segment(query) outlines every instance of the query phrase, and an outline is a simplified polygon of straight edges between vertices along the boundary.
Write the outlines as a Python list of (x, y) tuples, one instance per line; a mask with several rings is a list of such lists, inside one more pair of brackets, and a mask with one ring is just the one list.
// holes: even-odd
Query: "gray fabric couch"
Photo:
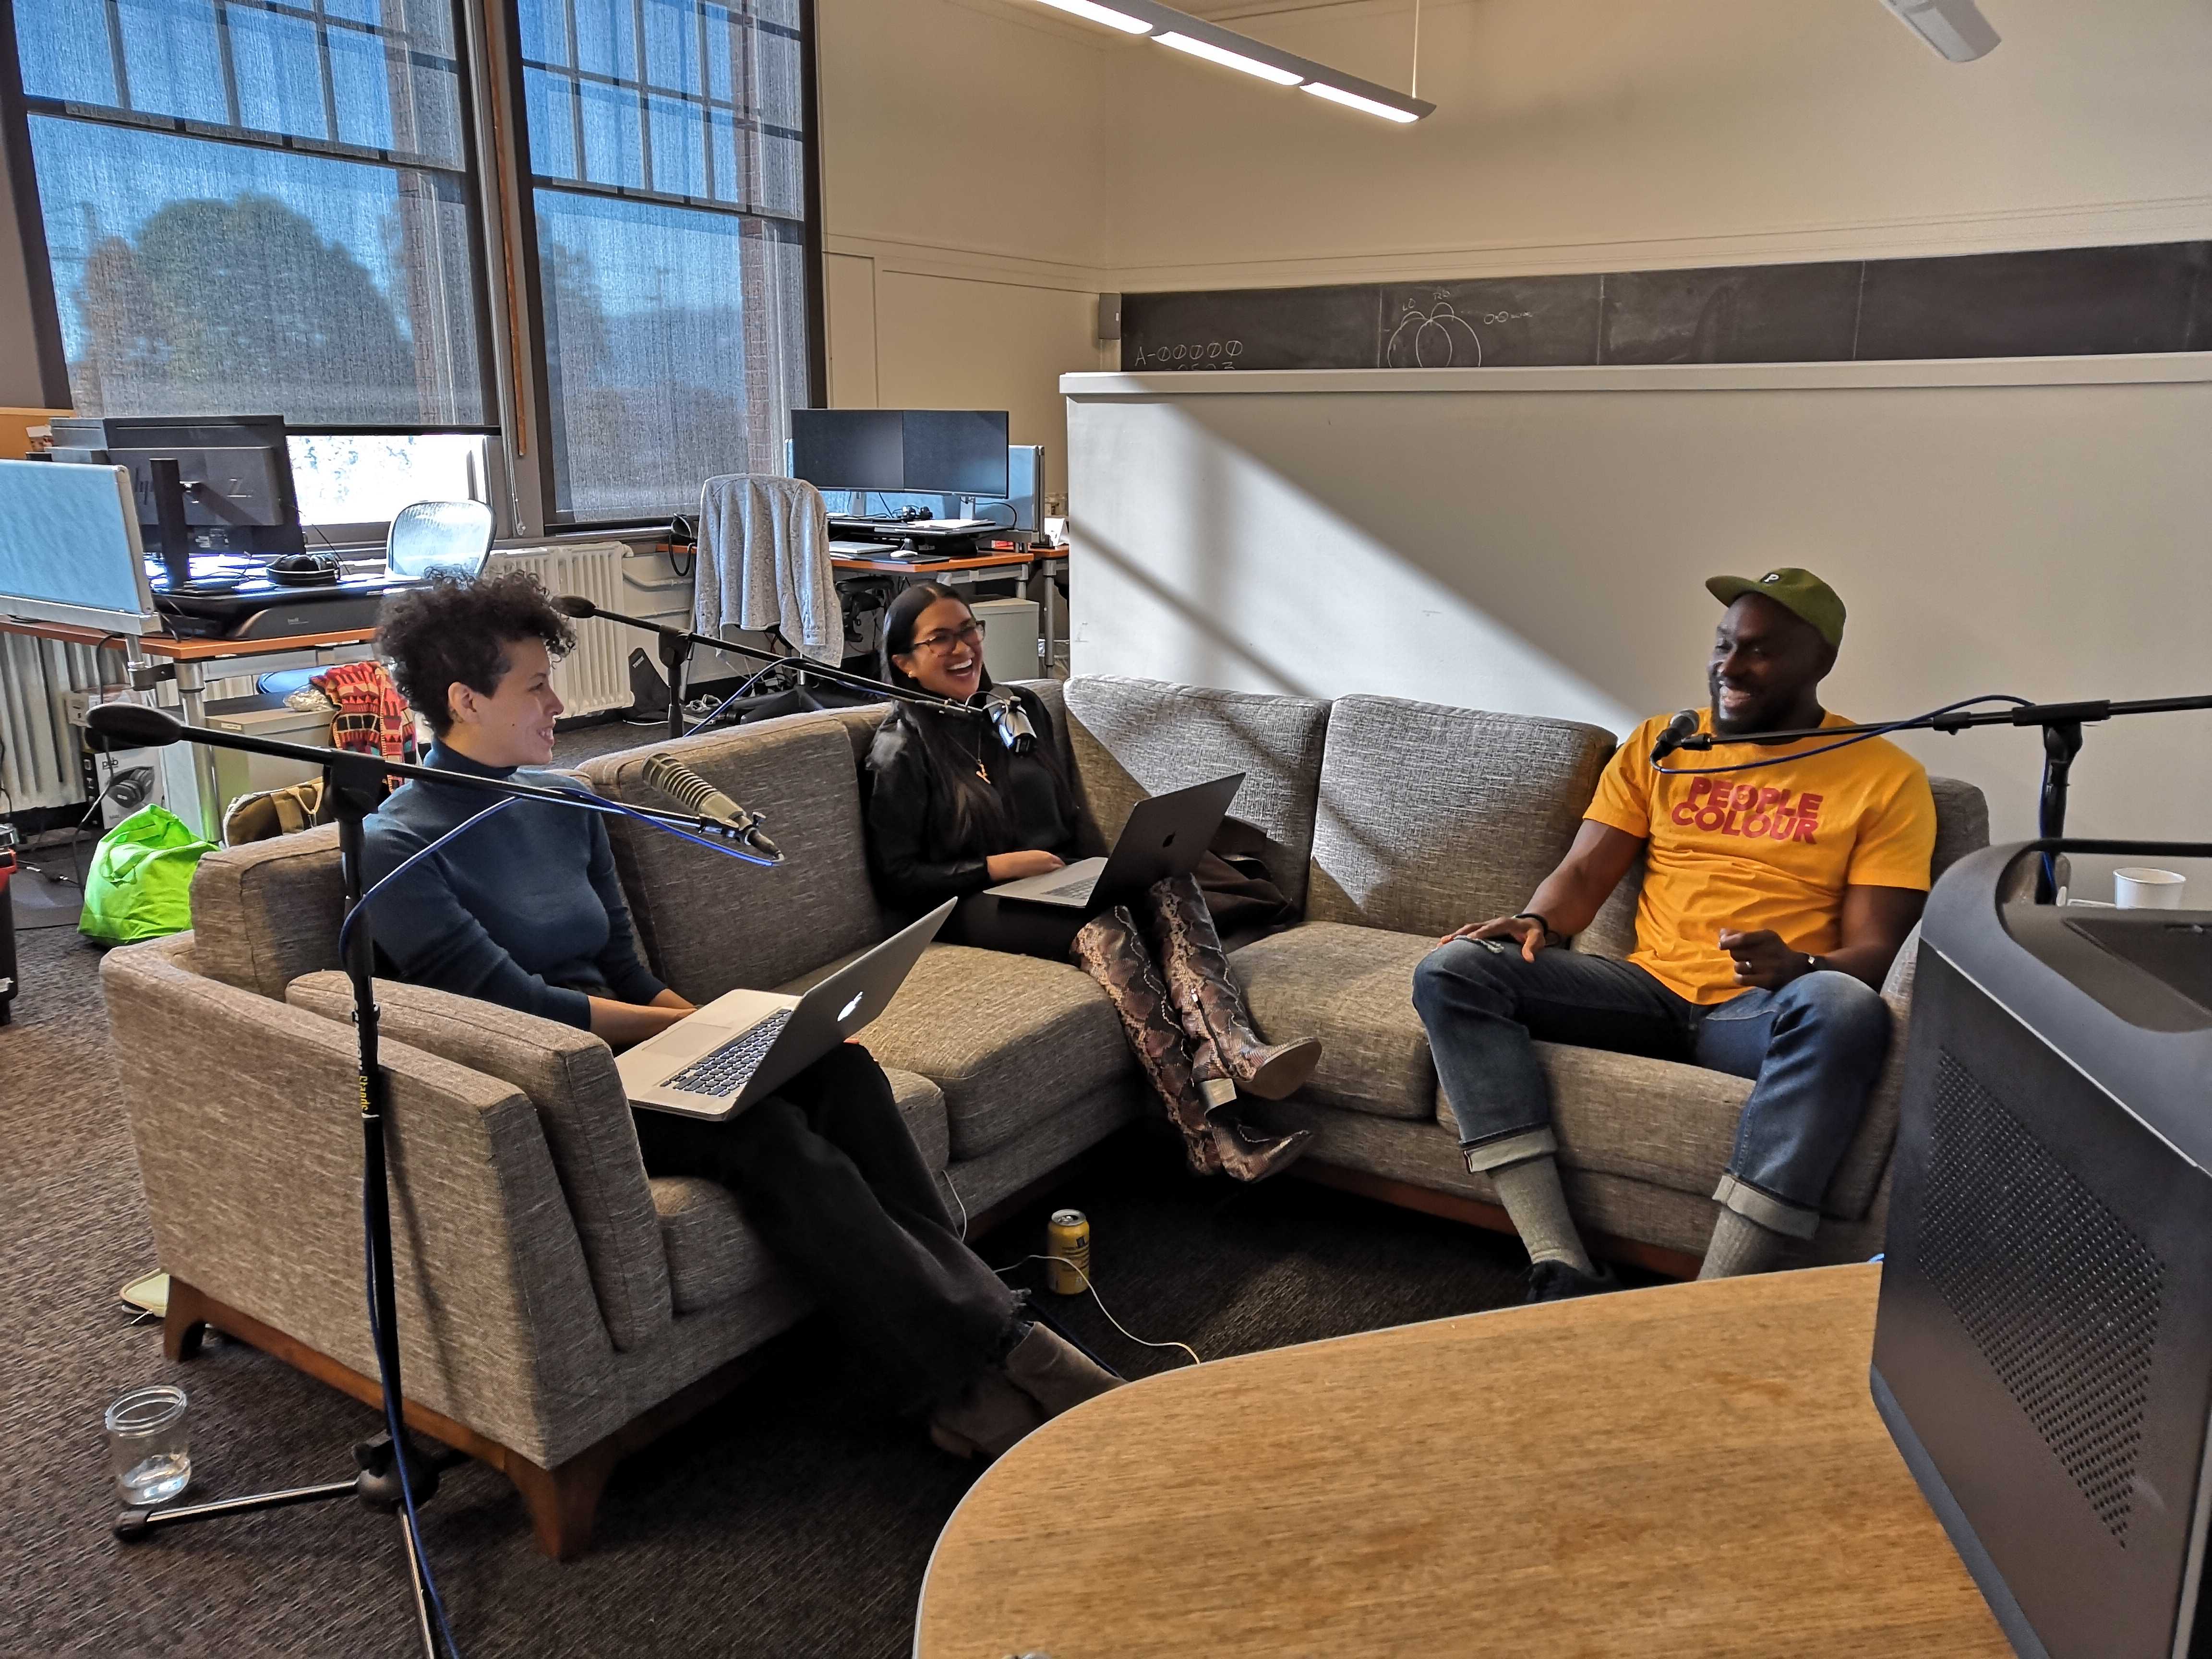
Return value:
[[(550, 1553), (582, 1550), (599, 1487), (621, 1455), (711, 1401), (806, 1305), (722, 1189), (700, 1180), (648, 1178), (605, 1045), (570, 1028), (422, 988), (382, 984), (404, 1369), (413, 1421), (511, 1474)], [(1139, 798), (1237, 769), (1248, 775), (1235, 810), (1265, 836), (1264, 862), (1306, 921), (1236, 953), (1257, 1022), (1271, 1036), (1320, 1036), (1325, 1056), (1306, 1091), (1259, 1111), (1317, 1132), (1300, 1173), (1391, 1200), (1502, 1227), (1493, 1189), (1463, 1169), (1410, 994), (1411, 969), (1439, 934), (1467, 920), (1516, 910), (1567, 846), (1613, 740), (1594, 727), (1357, 696), (1327, 702), (1098, 678), (1035, 686), (1054, 711), (1091, 850), (1103, 850)], [(161, 1261), (174, 1279), (167, 1343), (182, 1356), (210, 1322), (367, 1399), (374, 1396), (360, 1279), (359, 1149), (349, 1000), (335, 955), (341, 900), (334, 830), (319, 830), (210, 854), (194, 881), (194, 933), (110, 952), (102, 972)], [(860, 708), (704, 735), (674, 744), (696, 770), (767, 817), (788, 861), (763, 872), (625, 823), (614, 826), (617, 859), (647, 956), (662, 978), (696, 1001), (738, 986), (793, 990), (885, 935), (862, 844), (860, 763), (882, 711)], [(1145, 1107), (1143, 1087), (1104, 996), (1073, 966), (939, 945), (863, 1039), (886, 1068), (924, 1153), (966, 1213), (1016, 1203)], [(1747, 1084), (1689, 1066), (1548, 1048), (1569, 1193), (1606, 1249), (1679, 1273), (1694, 1270)], [(1847, 1260), (1877, 1249), (1887, 1206), (1899, 1067), (1894, 1055), (1802, 1259)], [(1987, 840), (1979, 792), (1939, 780), (1940, 866)], [(642, 749), (589, 763), (584, 775), (607, 796), (649, 802)], [(1619, 895), (1577, 948), (1626, 949), (1633, 891)], [(1910, 945), (1887, 988), (1902, 1027), (1910, 997)]]

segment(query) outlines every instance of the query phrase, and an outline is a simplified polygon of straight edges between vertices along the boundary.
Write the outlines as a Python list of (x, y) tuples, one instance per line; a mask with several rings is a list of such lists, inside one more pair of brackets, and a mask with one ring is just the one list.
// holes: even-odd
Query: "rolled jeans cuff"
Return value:
[(1462, 1149), (1469, 1173), (1485, 1173), (1540, 1157), (1555, 1157), (1559, 1149), (1556, 1136), (1550, 1125), (1540, 1125), (1534, 1128), (1514, 1132), (1471, 1145), (1462, 1143)]
[(1730, 1173), (1724, 1173), (1712, 1195), (1714, 1200), (1766, 1230), (1799, 1239), (1810, 1239), (1815, 1235), (1820, 1218), (1819, 1210), (1790, 1204), (1745, 1182)]

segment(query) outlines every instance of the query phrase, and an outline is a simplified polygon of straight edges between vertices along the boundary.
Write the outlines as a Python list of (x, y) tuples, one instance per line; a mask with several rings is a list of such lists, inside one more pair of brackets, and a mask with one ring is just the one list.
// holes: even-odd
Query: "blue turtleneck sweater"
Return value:
[[(647, 1004), (665, 988), (641, 963), (602, 815), (545, 803), (520, 799), (415, 866), (378, 896), (368, 916), (380, 951), (403, 979), (589, 1029), (588, 994)], [(365, 824), (364, 876), (373, 884), (440, 836), (492, 806), (498, 798), (467, 788), (413, 781), (394, 792)], [(573, 786), (573, 780), (483, 766), (439, 744), (425, 757), (431, 768), (548, 785)]]

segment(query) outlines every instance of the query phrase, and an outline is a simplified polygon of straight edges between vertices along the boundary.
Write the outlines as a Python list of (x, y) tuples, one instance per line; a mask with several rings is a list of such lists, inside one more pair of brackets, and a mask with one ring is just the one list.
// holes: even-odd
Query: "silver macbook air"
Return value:
[(1107, 904), (1140, 892), (1161, 879), (1191, 873), (1210, 843), (1246, 775), (1240, 773), (1146, 799), (1137, 804), (1109, 855), (1083, 860), (1047, 873), (1000, 884), (985, 890), (1002, 899), (1079, 909)]
[(745, 989), (732, 990), (616, 1058), (625, 1091), (633, 1106), (696, 1117), (725, 1121), (756, 1103), (875, 1019), (886, 1006), (955, 906), (948, 901), (798, 997)]

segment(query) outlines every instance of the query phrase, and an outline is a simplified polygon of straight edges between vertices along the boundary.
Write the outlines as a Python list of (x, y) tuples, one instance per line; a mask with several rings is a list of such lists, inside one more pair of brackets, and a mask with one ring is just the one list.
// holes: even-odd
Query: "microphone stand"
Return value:
[[(387, 1079), (379, 1062), (379, 1010), (374, 996), (374, 945), (366, 918), (352, 929), (343, 962), (353, 994), (358, 1061), (358, 1100), (363, 1151), (364, 1218), (375, 1348), (388, 1428), (352, 1450), (358, 1474), (346, 1480), (205, 1503), (125, 1509), (113, 1525), (117, 1538), (133, 1541), (166, 1527), (353, 1496), (371, 1508), (398, 1516), (409, 1561), (418, 1636), (428, 1659), (440, 1659), (441, 1649), (432, 1620), (433, 1593), (413, 1524), (413, 1509), (434, 1495), (441, 1469), (465, 1460), (459, 1451), (424, 1452), (407, 1435), (404, 1424), (386, 1159)], [(321, 766), (329, 802), (337, 817), (347, 916), (350, 921), (363, 899), (363, 824), (381, 802), (386, 776), (434, 781), (508, 798), (546, 800), (615, 816), (635, 815), (690, 832), (720, 836), (725, 827), (702, 817), (645, 808), (622, 809), (556, 789), (381, 759), (376, 756), (189, 726), (137, 705), (108, 705), (131, 711), (111, 734), (118, 747), (185, 741)], [(105, 744), (110, 736), (95, 723), (90, 734)]]
[[(2084, 744), (2083, 726), (2117, 716), (2212, 709), (2212, 695), (2128, 701), (2095, 700), (2045, 704), (2026, 703), (1999, 710), (1941, 712), (1897, 721), (1854, 724), (1765, 732), (1732, 737), (1702, 732), (1683, 738), (1675, 748), (1707, 752), (1719, 744), (1781, 744), (1815, 738), (1886, 734), (1903, 730), (1928, 729), (1951, 734), (1975, 726), (2008, 726), (2041, 727), (2045, 759), (2039, 802), (2039, 838), (2054, 842), (2063, 835), (2071, 766)], [(2041, 860), (2037, 898), (2047, 903), (2055, 897), (2055, 869), (2047, 853)]]
[(597, 617), (657, 635), (661, 659), (672, 675), (669, 735), (673, 739), (685, 735), (680, 676), (695, 647), (722, 652), (773, 665), (787, 666), (837, 685), (939, 712), (988, 719), (985, 711), (928, 693), (913, 691), (859, 674), (801, 658), (780, 656), (750, 646), (675, 629), (652, 621), (617, 612), (582, 601), (574, 601), (588, 608), (568, 609), (574, 596), (562, 596), (555, 601), (556, 608), (578, 619)]

